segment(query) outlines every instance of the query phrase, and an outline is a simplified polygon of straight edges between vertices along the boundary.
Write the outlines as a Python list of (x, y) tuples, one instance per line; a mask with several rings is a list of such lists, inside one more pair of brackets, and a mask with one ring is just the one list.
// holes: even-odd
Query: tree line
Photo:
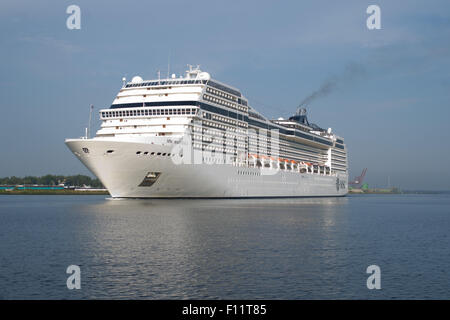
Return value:
[(34, 176), (18, 177), (13, 176), (9, 177), (0, 178), (0, 185), (47, 185), (51, 186), (54, 185), (63, 184), (66, 186), (75, 186), (79, 187), (84, 186), (90, 186), (94, 188), (104, 188), (102, 184), (99, 179), (90, 177), (85, 175), (71, 175), (73, 176), (54, 175), (50, 174), (38, 177)]

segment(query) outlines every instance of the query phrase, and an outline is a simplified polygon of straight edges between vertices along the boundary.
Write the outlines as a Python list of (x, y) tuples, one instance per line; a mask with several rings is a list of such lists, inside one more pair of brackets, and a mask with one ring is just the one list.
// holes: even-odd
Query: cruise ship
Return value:
[(92, 139), (89, 135), (76, 139), (66, 139), (65, 143), (76, 156), (106, 187), (113, 198), (242, 198), (273, 197), (330, 197), (345, 196), (348, 192), (347, 148), (343, 138), (335, 134), (331, 128), (324, 129), (308, 121), (306, 110), (302, 105), (289, 119), (268, 119), (251, 106), (240, 90), (212, 78), (209, 73), (201, 71), (199, 67), (189, 67), (184, 76), (171, 75), (166, 79), (144, 80), (137, 75), (129, 82), (123, 81), (123, 85), (110, 107), (99, 111), (101, 126)]

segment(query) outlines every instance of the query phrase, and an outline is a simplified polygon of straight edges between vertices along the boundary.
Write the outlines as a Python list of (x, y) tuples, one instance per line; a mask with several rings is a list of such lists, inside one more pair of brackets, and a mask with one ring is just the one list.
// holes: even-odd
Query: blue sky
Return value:
[[(110, 105), (121, 84), (121, 78), (139, 75), (146, 79), (156, 78), (157, 70), (166, 75), (168, 55), (171, 61), (171, 73), (183, 73), (187, 64), (198, 64), (215, 78), (239, 88), (255, 108), (270, 118), (287, 117), (294, 112), (300, 101), (331, 78), (338, 79), (337, 86), (329, 95), (315, 100), (308, 106), (310, 120), (343, 136), (348, 146), (351, 177), (368, 167), (367, 182), (372, 186), (385, 186), (389, 175), (392, 184), (407, 189), (450, 189), (450, 135), (447, 124), (450, 118), (450, 3), (446, 1), (160, 1), (4, 1), (0, 2), (0, 92), (1, 100), (0, 135), (0, 176), (88, 173), (64, 145), (64, 138), (82, 136), (88, 120), (89, 105), (93, 103), (97, 110)], [(366, 26), (366, 7), (375, 3), (381, 7), (381, 30), (368, 30)], [(66, 9), (71, 3), (81, 7), (81, 30), (66, 29)], [(357, 66), (360, 72), (349, 77), (348, 66)]]

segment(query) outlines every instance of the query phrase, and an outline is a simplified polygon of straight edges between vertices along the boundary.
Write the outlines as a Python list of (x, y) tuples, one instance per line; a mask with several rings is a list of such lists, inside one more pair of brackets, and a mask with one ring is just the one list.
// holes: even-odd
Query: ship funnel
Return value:
[(299, 123), (310, 126), (307, 118), (307, 114), (306, 105), (303, 104), (298, 107), (296, 112), (295, 115), (291, 116), (289, 119), (289, 120), (298, 122)]
[(297, 108), (296, 115), (305, 116), (307, 115), (306, 105), (301, 105)]

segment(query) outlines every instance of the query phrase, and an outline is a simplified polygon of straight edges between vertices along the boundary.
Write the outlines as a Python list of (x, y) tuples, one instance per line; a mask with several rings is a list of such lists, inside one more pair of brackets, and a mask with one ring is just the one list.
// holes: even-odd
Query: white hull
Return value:
[[(327, 175), (293, 172), (281, 170), (271, 175), (261, 174), (261, 169), (221, 164), (175, 164), (170, 157), (164, 156), (150, 155), (151, 152), (171, 153), (172, 144), (141, 143), (102, 139), (69, 139), (65, 141), (69, 148), (92, 173), (96, 175), (108, 190), (112, 197), (150, 198), (223, 198), (262, 197), (292, 197), (345, 196), (348, 191), (347, 186), (348, 178), (347, 174)], [(150, 186), (139, 186), (149, 172), (158, 172), (161, 176)], [(137, 150), (150, 152), (146, 155), (136, 155)], [(82, 152), (82, 148), (89, 148), (89, 153)], [(115, 150), (109, 154), (107, 150)]]

